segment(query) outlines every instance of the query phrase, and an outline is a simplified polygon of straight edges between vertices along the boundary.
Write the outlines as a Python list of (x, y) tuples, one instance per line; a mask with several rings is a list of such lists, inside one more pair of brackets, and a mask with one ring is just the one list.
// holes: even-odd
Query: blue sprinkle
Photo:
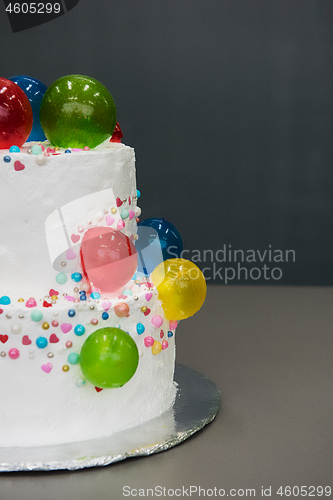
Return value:
[(20, 148), (18, 146), (14, 145), (13, 145), (9, 148), (9, 152), (20, 152)]
[(80, 291), (82, 292), (79, 292), (80, 297), (80, 301), (86, 301), (87, 299), (86, 300), (86, 295), (85, 291)]
[(137, 332), (140, 336), (145, 330), (145, 328), (143, 324), (139, 323), (138, 323), (136, 327)]
[(173, 335), (173, 332), (172, 331), (168, 331), (167, 335), (170, 339)]
[(138, 189), (137, 191), (137, 197), (138, 199), (141, 195), (141, 193)]
[(79, 324), (74, 328), (74, 333), (78, 336), (82, 336), (85, 332), (85, 327), (83, 325)]
[(0, 299), (0, 304), (3, 305), (9, 305), (11, 302), (10, 298), (7, 296), (2, 296)]
[(90, 295), (91, 298), (94, 299), (98, 299), (102, 296), (97, 292), (92, 292)]
[(107, 320), (109, 318), (109, 314), (107, 312), (103, 312), (102, 314), (102, 318), (103, 320)]
[(76, 313), (74, 309), (73, 311), (72, 309), (68, 311), (68, 316), (70, 317), (74, 317)]
[(45, 348), (48, 344), (48, 342), (46, 338), (44, 337), (40, 337), (36, 339), (36, 343), (37, 347), (41, 349)]
[(4, 156), (3, 160), (5, 161), (3, 162), (9, 163), (11, 161), (11, 157), (7, 155), (5, 156)]
[(65, 153), (71, 153), (71, 150), (67, 149), (66, 148)]
[(77, 272), (76, 272), (71, 275), (71, 279), (76, 282), (80, 282), (82, 279), (82, 274)]

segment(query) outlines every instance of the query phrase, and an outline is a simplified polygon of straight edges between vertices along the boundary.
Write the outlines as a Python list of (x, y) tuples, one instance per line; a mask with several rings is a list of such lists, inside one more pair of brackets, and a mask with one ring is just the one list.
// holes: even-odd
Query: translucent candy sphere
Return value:
[(28, 98), (32, 108), (33, 116), (33, 124), (32, 129), (27, 141), (45, 141), (46, 139), (45, 135), (42, 129), (39, 116), (40, 108), (42, 100), (47, 88), (43, 83), (36, 79), (29, 76), (19, 75), (18, 76), (10, 77), (10, 80), (17, 84), (24, 92)]
[(69, 75), (56, 80), (47, 90), (42, 101), (40, 112), (40, 122), (47, 138), (52, 145), (66, 148), (70, 147), (83, 149), (85, 147), (94, 148), (111, 137), (116, 125), (116, 106), (110, 93), (103, 84), (92, 78), (80, 75)]
[(4, 78), (0, 78), (0, 149), (8, 149), (13, 145), (21, 147), (28, 137), (31, 131), (33, 122), (33, 115), (31, 106), (27, 96), (20, 87), (13, 82)]
[(152, 281), (157, 288), (160, 299), (167, 319), (172, 320), (180, 320), (185, 319), (193, 315), (200, 309), (204, 302), (206, 295), (207, 288), (205, 279), (200, 269), (190, 261), (179, 258), (177, 259), (170, 259), (163, 262), (156, 267), (151, 276)]
[(80, 250), (81, 262), (84, 276), (90, 282), (91, 286), (97, 288), (104, 293), (113, 293), (125, 286), (135, 273), (137, 265), (137, 253), (133, 244), (125, 234), (119, 231), (106, 227), (95, 227), (88, 230), (85, 234), (82, 241)]
[(136, 344), (129, 334), (118, 328), (105, 327), (94, 332), (87, 338), (82, 347), (80, 355), (80, 363), (82, 372), (85, 378), (96, 387), (101, 388), (117, 388), (122, 386), (128, 382), (134, 374), (137, 368), (139, 360), (138, 350)]
[(183, 243), (181, 235), (175, 226), (163, 218), (151, 218), (143, 221), (138, 225), (138, 238), (135, 244), (139, 256), (138, 267), (138, 271), (146, 274), (150, 274), (158, 264), (173, 257), (180, 257), (183, 249)]

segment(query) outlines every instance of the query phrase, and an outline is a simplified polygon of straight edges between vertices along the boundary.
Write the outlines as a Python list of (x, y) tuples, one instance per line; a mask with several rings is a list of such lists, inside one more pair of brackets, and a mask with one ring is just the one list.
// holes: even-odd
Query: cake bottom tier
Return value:
[[(33, 301), (1, 305), (0, 324), (0, 446), (39, 446), (87, 440), (106, 436), (148, 421), (164, 412), (173, 405), (176, 394), (176, 387), (173, 380), (175, 360), (175, 322), (170, 323), (165, 317), (155, 289), (144, 284), (135, 290), (135, 295), (74, 302), (66, 297), (61, 297), (45, 308), (45, 298), (32, 307)], [(133, 377), (124, 386), (114, 389), (100, 389), (85, 379), (80, 367), (80, 350), (87, 337), (97, 330), (108, 326), (120, 328), (128, 333), (136, 343), (139, 353), (139, 364)], [(120, 317), (116, 314), (118, 304), (128, 305), (128, 315)]]

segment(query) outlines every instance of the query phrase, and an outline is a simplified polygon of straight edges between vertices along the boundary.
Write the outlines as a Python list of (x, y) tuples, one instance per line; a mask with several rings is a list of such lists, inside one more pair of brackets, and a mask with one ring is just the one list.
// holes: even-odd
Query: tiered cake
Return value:
[[(110, 139), (114, 125), (114, 120), (107, 139), (96, 147), (57, 145), (57, 138), (52, 143), (39, 141), (10, 146), (0, 150), (1, 235), (0, 252), (0, 446), (36, 446), (81, 441), (109, 435), (152, 419), (172, 406), (176, 393), (174, 380), (176, 318), (167, 319), (156, 289), (150, 277), (133, 271), (137, 225), (140, 209), (137, 205), (139, 194), (136, 187), (134, 150)], [(95, 280), (86, 265), (92, 248), (99, 256), (114, 259), (113, 253), (122, 252), (122, 268), (108, 274), (106, 265)], [(116, 376), (111, 382), (100, 369), (112, 350)], [(72, 126), (74, 135), (79, 103), (68, 100), (73, 118)], [(7, 130), (0, 117), (0, 147)], [(116, 282), (120, 271), (120, 287), (105, 286), (105, 281)], [(85, 121), (91, 118), (88, 103), (83, 105)], [(89, 340), (87, 364), (83, 352)], [(111, 239), (108, 246), (104, 246), (104, 236)], [(52, 124), (52, 115), (43, 120)]]

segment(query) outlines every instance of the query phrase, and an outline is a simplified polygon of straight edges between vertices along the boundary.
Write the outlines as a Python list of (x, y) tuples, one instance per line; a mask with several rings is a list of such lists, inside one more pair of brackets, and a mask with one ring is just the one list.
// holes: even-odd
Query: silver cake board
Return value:
[(130, 457), (146, 456), (166, 450), (182, 442), (201, 429), (215, 418), (220, 404), (220, 395), (216, 385), (203, 375), (180, 364), (176, 364), (175, 377), (178, 389), (176, 399), (172, 408), (160, 416), (140, 425), (117, 433), (110, 436), (91, 440), (53, 446), (31, 447), (0, 447), (0, 472), (25, 471), (76, 470), (89, 467), (104, 466), (123, 460)]

